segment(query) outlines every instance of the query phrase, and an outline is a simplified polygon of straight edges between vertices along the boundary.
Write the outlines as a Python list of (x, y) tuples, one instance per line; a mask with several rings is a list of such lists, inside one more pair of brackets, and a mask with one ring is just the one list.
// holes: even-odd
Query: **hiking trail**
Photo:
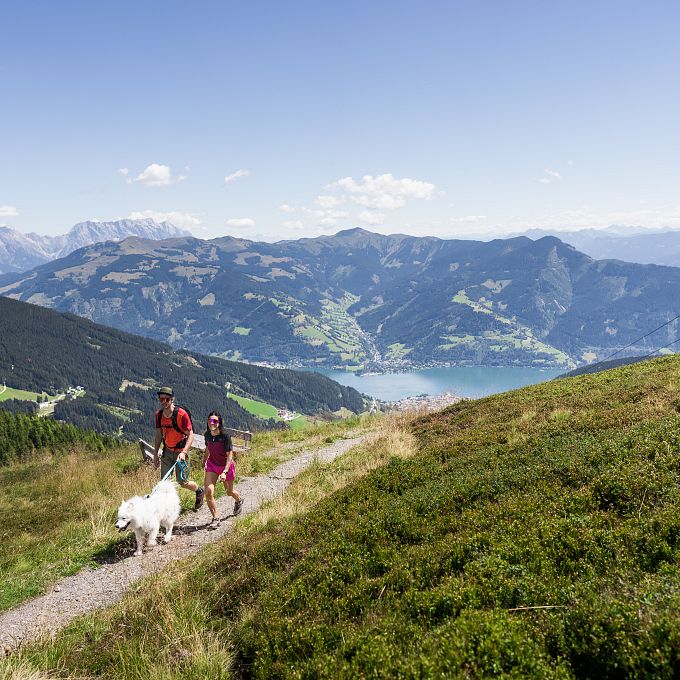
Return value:
[[(233, 499), (225, 495), (216, 501), (222, 522), (217, 530), (206, 530), (212, 518), (206, 504), (197, 513), (185, 512), (179, 518), (170, 544), (160, 544), (138, 557), (128, 556), (94, 568), (87, 568), (54, 584), (49, 591), (0, 614), (0, 653), (8, 654), (23, 643), (54, 634), (77, 617), (109, 606), (121, 600), (137, 580), (161, 570), (170, 563), (197, 553), (204, 546), (218, 540), (231, 531), (236, 518), (231, 514)], [(242, 478), (236, 486), (244, 501), (241, 517), (257, 511), (267, 501), (283, 493), (293, 479), (316, 460), (327, 463), (344, 454), (353, 447), (365, 441), (372, 433), (339, 440), (326, 446), (308, 451), (278, 466), (267, 475)]]

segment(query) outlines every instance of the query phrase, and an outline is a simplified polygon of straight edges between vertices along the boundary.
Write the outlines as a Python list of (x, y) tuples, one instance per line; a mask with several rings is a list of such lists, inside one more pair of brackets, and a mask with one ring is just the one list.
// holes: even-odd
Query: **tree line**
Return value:
[(0, 440), (3, 444), (0, 448), (0, 466), (26, 459), (37, 450), (48, 448), (59, 448), (78, 443), (86, 445), (89, 449), (101, 450), (120, 445), (120, 441), (112, 436), (100, 434), (52, 419), (17, 413), (11, 413), (5, 409), (0, 409)]

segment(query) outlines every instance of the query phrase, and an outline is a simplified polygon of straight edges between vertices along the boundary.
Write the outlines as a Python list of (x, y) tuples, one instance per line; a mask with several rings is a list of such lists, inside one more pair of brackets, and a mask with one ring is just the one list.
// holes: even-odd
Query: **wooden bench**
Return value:
[[(235, 451), (246, 451), (250, 449), (252, 438), (252, 432), (239, 430), (231, 428), (224, 428), (225, 432), (229, 434), (232, 439), (232, 444)], [(240, 443), (236, 443), (238, 439)]]
[[(250, 449), (253, 434), (249, 431), (244, 431), (231, 428), (224, 428), (225, 432), (231, 436), (233, 448), (235, 452), (243, 452)], [(153, 455), (154, 449), (153, 445), (140, 438), (138, 442), (143, 461), (146, 462), (153, 462)], [(192, 444), (192, 448), (204, 451), (205, 447), (204, 435), (194, 434), (194, 438)]]

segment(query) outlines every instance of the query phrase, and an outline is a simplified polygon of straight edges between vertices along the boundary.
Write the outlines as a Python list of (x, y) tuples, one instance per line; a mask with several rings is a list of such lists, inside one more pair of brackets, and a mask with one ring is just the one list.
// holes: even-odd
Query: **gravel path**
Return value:
[[(88, 568), (59, 582), (50, 591), (0, 615), (0, 651), (8, 653), (23, 643), (54, 633), (79, 616), (118, 602), (138, 579), (161, 570), (169, 563), (196, 553), (205, 545), (221, 538), (232, 529), (234, 519), (231, 513), (234, 501), (226, 495), (217, 501), (220, 517), (228, 517), (216, 531), (206, 531), (211, 515), (206, 505), (197, 513), (186, 513), (179, 517), (171, 543), (160, 545), (138, 557), (130, 556), (94, 569)], [(242, 516), (257, 511), (263, 503), (282, 493), (294, 478), (314, 461), (329, 462), (365, 440), (369, 434), (353, 438), (340, 440), (323, 448), (307, 452), (275, 468), (269, 475), (242, 478), (237, 487), (244, 500)]]

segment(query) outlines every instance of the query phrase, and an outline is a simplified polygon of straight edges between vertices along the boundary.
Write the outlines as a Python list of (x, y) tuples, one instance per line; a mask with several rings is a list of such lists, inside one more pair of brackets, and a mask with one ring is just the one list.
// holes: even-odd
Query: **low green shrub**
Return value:
[[(676, 677), (680, 672), (680, 418), (675, 407), (680, 360), (670, 358), (537, 386), (452, 407), (418, 420), (413, 428), (421, 446), (416, 458), (392, 461), (323, 500), (302, 515), (269, 523), (260, 530), (221, 543), (165, 596), (171, 600), (169, 627), (193, 620), (211, 634), (223, 634), (233, 655), (232, 673), (239, 678), (386, 677), (394, 678), (505, 677), (568, 678)], [(106, 627), (88, 639), (94, 621), (57, 640), (63, 672), (102, 675), (101, 658), (139, 659), (144, 647), (166, 648), (165, 625), (149, 630), (148, 622), (160, 620), (150, 599), (113, 613)], [(45, 648), (36, 648), (27, 655), (49, 668)]]

